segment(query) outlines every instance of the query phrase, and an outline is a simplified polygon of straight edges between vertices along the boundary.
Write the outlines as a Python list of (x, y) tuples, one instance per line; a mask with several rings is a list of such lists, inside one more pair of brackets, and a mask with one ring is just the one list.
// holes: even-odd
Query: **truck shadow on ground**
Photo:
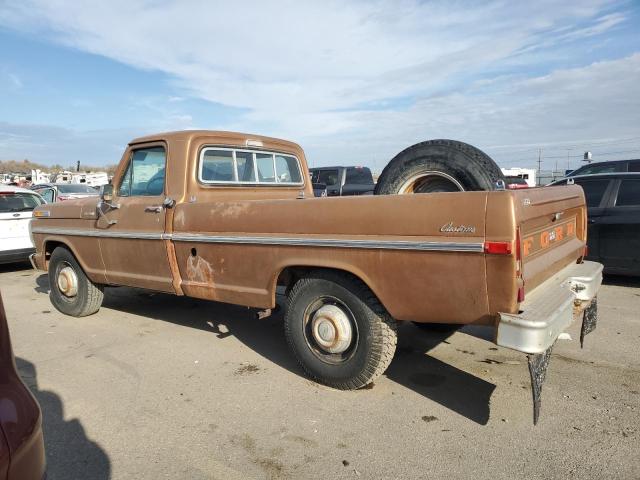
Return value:
[(637, 288), (640, 287), (640, 277), (617, 275), (605, 274), (603, 277), (603, 285), (610, 285), (628, 287), (633, 287)]
[(39, 293), (49, 294), (50, 290), (49, 280), (48, 278), (48, 274), (40, 274), (36, 279), (36, 286), (34, 290)]
[(65, 420), (63, 403), (60, 397), (54, 392), (40, 389), (38, 385), (36, 369), (34, 364), (20, 357), (15, 357), (16, 365), (20, 375), (40, 404), (43, 417), (43, 428), (47, 461), (47, 479), (51, 480), (60, 479), (77, 479), (96, 480), (109, 479), (111, 475), (111, 463), (107, 454), (98, 444), (90, 440), (86, 435), (84, 428), (78, 419)]
[[(211, 332), (222, 340), (232, 335), (245, 345), (266, 359), (296, 374), (305, 377), (288, 348), (283, 332), (283, 307), (267, 319), (257, 320), (254, 310), (243, 307), (128, 288), (106, 288), (103, 307)], [(455, 327), (443, 330), (424, 331), (408, 323), (400, 328), (398, 351), (386, 374), (388, 378), (481, 425), (488, 423), (490, 398), (495, 385), (426, 354), (454, 333)], [(279, 303), (283, 303), (283, 298), (279, 296)]]

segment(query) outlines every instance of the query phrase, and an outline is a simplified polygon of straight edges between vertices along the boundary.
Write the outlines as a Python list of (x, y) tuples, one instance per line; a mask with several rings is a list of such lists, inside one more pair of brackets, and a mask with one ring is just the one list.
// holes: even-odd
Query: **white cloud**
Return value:
[[(507, 65), (526, 65), (533, 53), (538, 61), (557, 45), (602, 34), (626, 21), (624, 13), (609, 13), (616, 3), (606, 0), (514, 2), (459, 2), (403, 0), (296, 2), (239, 2), (115, 0), (108, 2), (69, 2), (61, 0), (7, 0), (0, 12), (0, 25), (41, 35), (73, 48), (111, 58), (134, 67), (162, 72), (168, 75), (181, 94), (167, 100), (177, 106), (182, 98), (190, 96), (244, 109), (230, 123), (205, 125), (281, 136), (299, 140), (324, 161), (368, 161), (372, 158), (387, 158), (411, 142), (436, 137), (454, 137), (484, 146), (510, 143), (564, 141), (568, 139), (622, 135), (637, 116), (631, 109), (638, 97), (638, 88), (625, 75), (636, 75), (638, 56), (532, 78), (511, 74), (473, 81)], [(189, 112), (159, 107), (167, 123), (181, 127), (194, 123)], [(624, 94), (636, 96), (629, 101), (620, 100)]]

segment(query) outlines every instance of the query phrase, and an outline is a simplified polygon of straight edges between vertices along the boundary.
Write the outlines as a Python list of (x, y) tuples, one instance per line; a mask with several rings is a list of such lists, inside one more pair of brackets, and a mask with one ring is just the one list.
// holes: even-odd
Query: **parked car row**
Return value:
[(314, 189), (314, 196), (340, 196), (369, 195), (373, 194), (375, 187), (372, 174), (368, 167), (358, 166), (343, 167), (337, 166), (335, 167), (327, 167), (313, 168), (309, 169)]
[(99, 195), (99, 191), (89, 185), (85, 184), (55, 183), (48, 183), (44, 184), (34, 185), (30, 188), (37, 192), (49, 203), (89, 197), (96, 197)]

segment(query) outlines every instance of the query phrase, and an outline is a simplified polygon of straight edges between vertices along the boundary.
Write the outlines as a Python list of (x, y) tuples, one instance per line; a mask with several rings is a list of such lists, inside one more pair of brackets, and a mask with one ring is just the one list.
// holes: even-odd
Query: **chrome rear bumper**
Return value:
[(574, 316), (588, 306), (595, 297), (602, 282), (602, 264), (586, 261), (580, 264), (572, 264), (565, 268), (536, 288), (520, 306), (521, 312), (516, 314), (500, 313), (499, 316), (496, 337), (496, 344), (530, 354), (536, 354), (544, 352), (551, 347), (560, 334), (572, 323)]

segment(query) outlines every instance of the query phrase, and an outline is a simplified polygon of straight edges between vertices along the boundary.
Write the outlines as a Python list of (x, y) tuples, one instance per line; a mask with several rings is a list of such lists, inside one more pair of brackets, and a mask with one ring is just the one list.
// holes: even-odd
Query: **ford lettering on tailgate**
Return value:
[(526, 257), (547, 249), (556, 244), (562, 243), (570, 238), (575, 237), (576, 233), (576, 218), (575, 216), (565, 221), (557, 224), (551, 227), (546, 227), (529, 234), (524, 238), (522, 244), (523, 256)]

